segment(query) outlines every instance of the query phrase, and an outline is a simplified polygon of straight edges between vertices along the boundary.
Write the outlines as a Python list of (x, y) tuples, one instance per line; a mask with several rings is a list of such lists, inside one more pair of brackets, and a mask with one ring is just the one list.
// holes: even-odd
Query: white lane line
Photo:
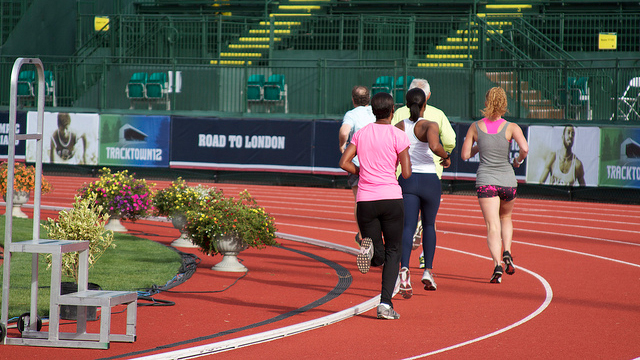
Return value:
[[(514, 227), (514, 231), (522, 232), (526, 232), (549, 235), (558, 236), (598, 241), (607, 242), (626, 245), (636, 246), (640, 246), (640, 243), (636, 243), (632, 242), (601, 238), (567, 233), (562, 233), (529, 229), (515, 228)], [(438, 232), (456, 234), (467, 235), (471, 235), (482, 238), (486, 238), (486, 235), (481, 235), (461, 233), (450, 231), (442, 231), (438, 230)], [(472, 226), (486, 228), (486, 225), (482, 224), (463, 224), (467, 226)], [(456, 225), (461, 225), (457, 222), (442, 221), (438, 222)], [(552, 224), (555, 226), (556, 224)]]
[[(373, 309), (379, 302), (379, 294), (377, 296), (355, 306), (327, 316), (282, 328), (219, 342), (158, 354), (137, 358), (147, 360), (174, 359), (184, 359), (195, 358), (271, 341), (326, 326), (346, 319)], [(489, 338), (509, 330), (530, 320), (542, 312), (549, 304), (553, 296), (553, 292), (547, 281), (539, 275), (518, 265), (518, 269), (528, 273), (537, 278), (544, 286), (546, 295), (545, 300), (541, 306), (528, 316), (513, 324), (497, 331), (472, 340), (411, 358), (415, 359), (447, 351)], [(352, 254), (357, 254), (357, 249), (316, 239), (281, 233), (276, 233), (279, 238), (306, 243)], [(490, 260), (488, 257), (459, 250), (439, 246), (438, 248)]]
[[(498, 330), (480, 337), (444, 348), (412, 357), (406, 358), (406, 360), (413, 359), (418, 359), (452, 350), (468, 345), (487, 339), (505, 332), (525, 323), (534, 318), (544, 311), (549, 305), (553, 297), (553, 291), (550, 285), (543, 277), (536, 273), (520, 266), (517, 267), (517, 268), (537, 278), (544, 286), (546, 295), (544, 301), (536, 310), (526, 317), (510, 325)], [(438, 248), (476, 257), (484, 259), (491, 260), (491, 258), (460, 250), (438, 246)]]
[[(151, 360), (180, 359), (190, 359), (236, 349), (243, 347), (271, 341), (319, 328), (341, 321), (368, 311), (376, 307), (379, 303), (380, 299), (380, 294), (371, 299), (347, 309), (319, 318), (281, 328), (228, 340), (162, 353), (136, 358), (137, 359)], [(344, 252), (348, 254), (357, 255), (358, 249), (311, 238), (277, 232), (276, 235), (280, 238), (314, 245)]]
[[(556, 227), (560, 227), (580, 229), (599, 230), (604, 231), (634, 234), (638, 234), (638, 230), (629, 230), (612, 227), (602, 227), (588, 226), (576, 224), (571, 224), (556, 222), (549, 222), (526, 220), (519, 219), (513, 221), (516, 223), (520, 223), (533, 224), (537, 226), (550, 224)], [(480, 213), (475, 216), (452, 214), (443, 214), (439, 213), (438, 216), (457, 217), (465, 219), (474, 219), (478, 220), (479, 224), (469, 224), (467, 225), (484, 226), (486, 225), (480, 221), (484, 222), (482, 215)], [(587, 219), (567, 218), (555, 217), (555, 219), (588, 221)], [(453, 222), (440, 219), (436, 222), (459, 224), (459, 222)], [(620, 224), (630, 224), (627, 222), (619, 222)], [(522, 231), (527, 229), (518, 229)]]
[[(640, 268), (640, 264), (633, 263), (625, 261), (593, 254), (562, 248), (545, 245), (538, 244), (519, 241), (513, 240), (512, 243), (516, 243), (529, 246), (538, 247), (560, 251), (571, 253), (584, 256), (591, 257), (603, 260), (631, 266)], [(480, 238), (486, 238), (486, 236), (479, 235), (466, 233), (446, 231), (440, 231), (443, 233)], [(604, 241), (610, 241), (616, 243), (620, 243), (620, 242), (611, 240), (603, 239), (597, 239)], [(629, 245), (640, 245), (633, 243), (622, 243)], [(554, 234), (557, 235), (565, 235), (563, 234)]]

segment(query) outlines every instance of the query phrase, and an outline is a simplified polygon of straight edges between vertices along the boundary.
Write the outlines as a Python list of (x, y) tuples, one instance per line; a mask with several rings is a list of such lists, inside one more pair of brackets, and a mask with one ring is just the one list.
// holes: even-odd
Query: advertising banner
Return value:
[(598, 186), (598, 167), (600, 155), (600, 149), (598, 145), (600, 141), (600, 129), (593, 127), (575, 127), (571, 125), (565, 126), (529, 126), (529, 152), (527, 168), (527, 182), (545, 184), (567, 186)]
[[(445, 170), (443, 177), (450, 174), (447, 171), (453, 168), (457, 179), (475, 179), (480, 160), (478, 154), (471, 158), (465, 161), (463, 161), (460, 155), (461, 153), (461, 149), (469, 129), (472, 124), (461, 124), (456, 124), (455, 128), (457, 137), (456, 148), (452, 156), (453, 160), (450, 168)], [(526, 166), (529, 159), (525, 159), (523, 163), (520, 167), (514, 169), (515, 176), (518, 181), (524, 181), (526, 178)], [(520, 149), (515, 140), (512, 140), (510, 145), (509, 158), (509, 163), (513, 163), (513, 159), (518, 156)], [(528, 140), (528, 126), (520, 125), (524, 135)]]
[[(4, 160), (8, 159), (9, 131), (10, 131), (9, 120), (9, 112), (2, 112), (0, 115), (0, 159)], [(26, 122), (26, 112), (16, 112), (16, 134), (25, 134), (27, 129)], [(25, 159), (25, 141), (17, 141), (15, 145), (15, 159)]]
[[(99, 119), (98, 114), (89, 114), (54, 112), (44, 112), (43, 133), (43, 163), (54, 163), (88, 165), (98, 165), (98, 147), (99, 135), (98, 131)], [(37, 133), (37, 112), (29, 111), (27, 117), (28, 133)], [(35, 141), (28, 141), (26, 147), (26, 157), (28, 162), (35, 162), (35, 155), (36, 145)]]
[(120, 115), (110, 115), (106, 114), (100, 116), (100, 165), (132, 166), (143, 167), (169, 167), (170, 145), (170, 118), (166, 116)]
[(600, 146), (601, 158), (599, 170), (599, 185), (602, 186), (640, 188), (640, 128), (602, 128)]
[(339, 149), (339, 144), (338, 133), (342, 122), (330, 120), (314, 120), (313, 153), (313, 173), (320, 174), (325, 174), (346, 175), (348, 173), (339, 167), (339, 161), (342, 155)]
[(312, 151), (314, 126), (312, 121), (281, 120), (172, 117), (171, 141), (172, 145), (170, 167), (185, 168), (206, 168), (224, 170), (257, 170), (295, 172), (313, 172)]

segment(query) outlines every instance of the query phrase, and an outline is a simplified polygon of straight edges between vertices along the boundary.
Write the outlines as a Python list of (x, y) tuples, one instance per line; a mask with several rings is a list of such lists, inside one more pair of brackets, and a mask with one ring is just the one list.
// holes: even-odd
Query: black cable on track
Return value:
[(348, 289), (352, 282), (352, 278), (350, 272), (342, 266), (334, 262), (311, 253), (306, 252), (285, 247), (280, 245), (279, 248), (297, 253), (306, 256), (323, 263), (335, 270), (339, 280), (335, 287), (328, 293), (324, 296), (304, 306), (289, 312), (274, 317), (269, 319), (245, 326), (191, 339), (159, 346), (153, 348), (117, 355), (112, 357), (102, 358), (100, 360), (116, 359), (135, 356), (160, 350), (164, 350), (184, 345), (211, 339), (231, 334), (269, 324), (300, 314), (324, 304), (334, 299)]

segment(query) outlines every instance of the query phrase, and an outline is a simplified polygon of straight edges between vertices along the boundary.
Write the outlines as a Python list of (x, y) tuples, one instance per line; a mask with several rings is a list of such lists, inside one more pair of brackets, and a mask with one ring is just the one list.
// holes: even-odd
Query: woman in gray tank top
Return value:
[[(502, 117), (507, 111), (507, 99), (505, 91), (499, 87), (493, 87), (486, 93), (485, 106), (483, 112), (484, 118), (475, 122), (470, 126), (461, 150), (461, 157), (465, 161), (479, 153), (480, 164), (477, 171), (476, 182), (476, 187), (479, 204), (487, 227), (487, 242), (494, 264), (494, 269), (490, 282), (499, 284), (504, 270), (510, 275), (515, 272), (511, 250), (513, 228), (511, 216), (516, 196), (517, 181), (509, 159), (510, 140), (515, 140), (519, 147), (519, 155), (513, 159), (513, 167), (519, 167), (527, 156), (528, 150), (528, 145), (521, 128), (516, 124), (505, 121)], [(503, 261), (506, 269), (502, 267)]]

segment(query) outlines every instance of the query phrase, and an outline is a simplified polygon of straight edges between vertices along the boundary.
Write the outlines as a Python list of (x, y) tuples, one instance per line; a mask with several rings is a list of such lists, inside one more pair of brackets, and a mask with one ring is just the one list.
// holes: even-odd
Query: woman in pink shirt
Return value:
[[(377, 121), (366, 126), (354, 134), (349, 145), (340, 159), (340, 167), (350, 173), (359, 175), (359, 188), (357, 194), (357, 219), (362, 236), (360, 253), (357, 257), (357, 267), (363, 273), (368, 273), (370, 266), (383, 266), (381, 298), (380, 304), (377, 308), (377, 317), (384, 319), (399, 319), (399, 314), (394, 310), (391, 300), (398, 277), (404, 217), (404, 212), (402, 192), (396, 177), (396, 169), (399, 162), (402, 168), (402, 175), (405, 179), (411, 176), (411, 165), (408, 151), (410, 142), (405, 132), (391, 125), (394, 108), (394, 100), (389, 93), (377, 93), (371, 100), (372, 109)], [(351, 161), (357, 155), (361, 166), (357, 167)]]

